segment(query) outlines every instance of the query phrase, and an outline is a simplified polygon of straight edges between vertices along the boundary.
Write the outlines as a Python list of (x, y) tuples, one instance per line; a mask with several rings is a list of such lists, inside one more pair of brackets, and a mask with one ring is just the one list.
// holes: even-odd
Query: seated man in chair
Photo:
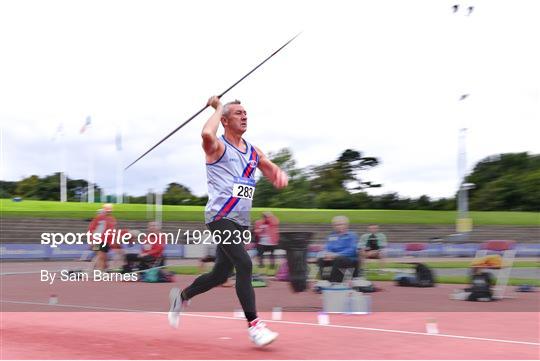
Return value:
[(138, 254), (127, 254), (126, 257), (129, 269), (135, 267), (141, 270), (165, 265), (164, 264), (164, 245), (166, 241), (165, 237), (160, 236), (161, 232), (160, 225), (156, 222), (148, 222), (148, 232), (143, 240), (141, 240), (142, 248), (142, 252)]
[(383, 269), (384, 263), (384, 250), (387, 246), (387, 240), (386, 235), (379, 231), (379, 227), (375, 224), (371, 224), (368, 228), (368, 232), (362, 235), (360, 239), (359, 247), (361, 251), (361, 255), (363, 259), (379, 259), (379, 268)]
[(343, 216), (337, 216), (332, 219), (332, 223), (335, 231), (331, 233), (319, 260), (320, 279), (324, 279), (324, 267), (332, 267), (329, 279), (329, 281), (339, 283), (343, 281), (344, 275), (343, 268), (349, 268), (353, 269), (353, 277), (356, 277), (358, 272), (358, 261), (357, 248), (358, 238), (356, 234), (348, 230), (349, 226), (349, 221), (347, 217)]
[(383, 233), (379, 231), (378, 225), (373, 224), (368, 227), (368, 232), (362, 235), (361, 239), (360, 239), (364, 257), (370, 259), (381, 259), (383, 250), (387, 245), (387, 241), (386, 237)]

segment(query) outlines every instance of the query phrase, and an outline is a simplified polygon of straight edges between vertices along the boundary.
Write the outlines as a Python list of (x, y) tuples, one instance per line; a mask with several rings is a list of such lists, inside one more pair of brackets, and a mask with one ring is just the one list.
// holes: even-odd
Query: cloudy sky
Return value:
[[(246, 138), (268, 153), (284, 147), (291, 148), (300, 167), (331, 161), (348, 147), (379, 158), (382, 164), (365, 174), (366, 179), (385, 184), (372, 194), (396, 191), (405, 196), (451, 196), (458, 184), (457, 160), (459, 128), (467, 128), (467, 169), (483, 157), (504, 152), (540, 152), (540, 79), (538, 47), (540, 1), (273, 1), (1, 1), (0, 5), (0, 103), (2, 180), (18, 180), (31, 174), (46, 175), (65, 168), (71, 178), (88, 178), (89, 159), (93, 162), (96, 182), (110, 193), (115, 191), (117, 163), (128, 164), (205, 104), (208, 97), (221, 92), (299, 31), (303, 34), (223, 99), (241, 99), (248, 112), (249, 129)], [(175, 181), (186, 185), (199, 195), (206, 193), (204, 158), (200, 145), (200, 128), (211, 113), (209, 109), (124, 174), (124, 191), (132, 195), (143, 194), (148, 188), (163, 189), (167, 183)], [(115, 135), (121, 131), (123, 151), (116, 152)], [(86, 116), (92, 117), (92, 124), (80, 135)], [(55, 135), (61, 123), (63, 136)], [(461, 5), (456, 13), (451, 10), (454, 4)], [(461, 102), (461, 94), (471, 94)], [(468, 6), (475, 6), (469, 16)]]

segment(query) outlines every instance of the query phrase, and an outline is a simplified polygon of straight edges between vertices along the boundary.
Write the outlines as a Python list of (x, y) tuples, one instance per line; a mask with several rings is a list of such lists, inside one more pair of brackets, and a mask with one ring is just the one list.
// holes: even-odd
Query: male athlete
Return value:
[[(245, 232), (250, 224), (250, 213), (255, 186), (255, 171), (258, 167), (278, 190), (288, 185), (288, 177), (285, 172), (267, 158), (260, 150), (242, 138), (247, 129), (247, 114), (239, 100), (222, 105), (217, 95), (209, 99), (207, 104), (216, 110), (205, 124), (202, 131), (202, 146), (205, 152), (209, 199), (205, 211), (205, 221), (215, 240), (221, 238), (222, 242), (217, 245), (215, 265), (211, 272), (201, 275), (189, 286), (182, 291), (177, 288), (172, 289), (170, 294), (171, 306), (168, 319), (172, 327), (178, 327), (180, 313), (190, 299), (226, 282), (234, 267), (236, 274), (236, 292), (247, 320), (249, 337), (258, 346), (263, 346), (271, 343), (277, 338), (278, 334), (268, 329), (264, 323), (257, 318), (255, 295), (252, 285), (252, 264), (251, 259), (244, 247)], [(216, 135), (220, 122), (224, 129), (224, 134), (221, 138)], [(238, 242), (238, 234), (242, 237), (242, 242)], [(228, 242), (223, 241), (230, 235)]]

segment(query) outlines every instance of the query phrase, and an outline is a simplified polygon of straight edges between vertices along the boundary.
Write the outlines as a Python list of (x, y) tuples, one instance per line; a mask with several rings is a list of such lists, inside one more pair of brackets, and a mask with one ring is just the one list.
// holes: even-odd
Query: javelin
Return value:
[[(198, 111), (175, 129), (153, 146), (138, 158), (126, 167), (124, 170), (128, 169), (137, 162), (170, 137), (186, 125), (192, 120), (205, 110), (210, 105), (206, 105)], [(261, 66), (280, 51), (302, 33), (299, 33), (289, 40), (283, 45), (250, 71), (228, 88), (217, 97), (220, 98), (228, 92), (238, 84)]]

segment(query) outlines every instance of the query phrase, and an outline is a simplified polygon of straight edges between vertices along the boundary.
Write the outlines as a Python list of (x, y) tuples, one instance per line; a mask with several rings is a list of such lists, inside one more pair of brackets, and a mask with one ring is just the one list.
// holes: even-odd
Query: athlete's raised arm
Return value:
[(266, 178), (272, 183), (275, 188), (280, 189), (285, 188), (288, 184), (288, 177), (286, 173), (274, 163), (268, 159), (264, 153), (257, 147), (255, 148), (259, 156), (259, 162), (258, 167)]
[(204, 126), (201, 134), (203, 141), (202, 146), (206, 155), (207, 161), (208, 163), (216, 159), (223, 153), (224, 147), (223, 143), (218, 140), (217, 133), (221, 119), (223, 110), (223, 106), (220, 100), (217, 96), (212, 96), (207, 103), (210, 106), (215, 109), (214, 113), (207, 121)]

